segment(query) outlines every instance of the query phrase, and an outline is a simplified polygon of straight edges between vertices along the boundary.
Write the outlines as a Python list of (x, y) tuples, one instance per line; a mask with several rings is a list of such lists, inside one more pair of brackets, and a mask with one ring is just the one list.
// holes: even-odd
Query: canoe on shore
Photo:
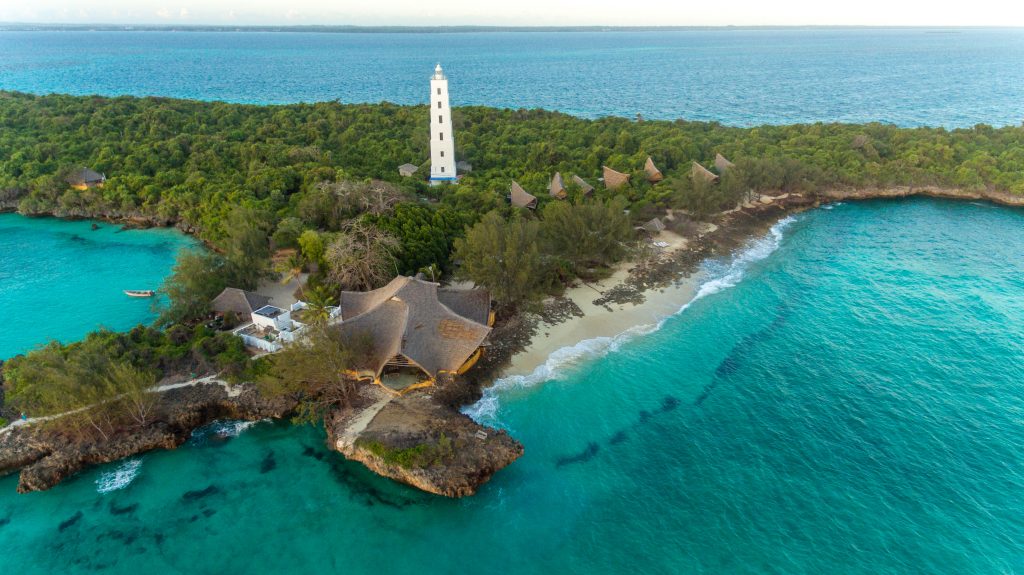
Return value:
[(151, 297), (155, 295), (155, 290), (123, 290), (126, 295), (130, 297)]

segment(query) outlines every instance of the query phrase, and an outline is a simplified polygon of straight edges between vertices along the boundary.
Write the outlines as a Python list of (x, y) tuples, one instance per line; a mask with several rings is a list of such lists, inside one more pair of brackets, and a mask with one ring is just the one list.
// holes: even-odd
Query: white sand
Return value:
[[(566, 321), (555, 325), (541, 324), (536, 335), (527, 348), (512, 357), (510, 366), (505, 370), (504, 375), (527, 375), (546, 362), (553, 353), (560, 349), (574, 346), (585, 340), (602, 337), (612, 337), (638, 326), (655, 325), (663, 319), (678, 312), (680, 308), (692, 299), (696, 292), (697, 278), (691, 276), (682, 278), (673, 285), (663, 289), (644, 292), (645, 300), (640, 304), (609, 304), (609, 308), (592, 303), (606, 291), (628, 279), (628, 270), (635, 264), (625, 263), (616, 268), (613, 274), (606, 279), (595, 283), (578, 285), (567, 290), (563, 296), (574, 302), (583, 311), (584, 317), (573, 317)], [(687, 240), (671, 232), (665, 231), (654, 238), (654, 242), (664, 242), (670, 245), (662, 249), (667, 254), (686, 248)]]

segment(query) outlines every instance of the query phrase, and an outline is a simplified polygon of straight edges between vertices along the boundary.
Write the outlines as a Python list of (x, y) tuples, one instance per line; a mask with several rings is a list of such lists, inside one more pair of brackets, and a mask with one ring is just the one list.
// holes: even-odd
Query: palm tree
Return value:
[(286, 285), (294, 281), (297, 283), (297, 290), (299, 295), (299, 299), (304, 299), (301, 277), (305, 263), (301, 255), (295, 253), (290, 255), (278, 265), (277, 271), (282, 274), (281, 284)]
[(311, 290), (306, 301), (307, 306), (306, 315), (310, 323), (321, 325), (327, 322), (330, 317), (330, 312), (329, 308), (334, 305), (334, 298), (331, 293), (326, 287), (321, 285), (316, 287)]

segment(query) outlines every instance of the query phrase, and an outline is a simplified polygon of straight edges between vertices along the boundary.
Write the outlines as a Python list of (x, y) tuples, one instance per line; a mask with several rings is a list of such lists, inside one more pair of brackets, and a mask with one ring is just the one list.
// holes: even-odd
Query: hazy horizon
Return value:
[(275, 0), (38, 0), (28, 5), (0, 5), (0, 22), (7, 24), (45, 25), (292, 26), (312, 25), (378, 27), (436, 27), (459, 26), (501, 27), (753, 27), (855, 26), (876, 27), (1024, 27), (1024, 5), (1011, 5), (995, 0), (979, 0), (969, 5), (900, 3), (883, 0), (865, 0), (856, 4), (828, 4), (810, 0), (790, 0), (768, 4), (754, 0), (736, 0), (721, 9), (699, 10), (684, 4), (666, 5), (658, 0), (636, 0), (624, 11), (620, 3), (607, 0), (549, 2), (533, 0), (497, 5), (466, 0), (437, 0), (428, 4), (414, 0), (380, 0), (369, 5), (318, 0), (292, 0), (285, 5)]

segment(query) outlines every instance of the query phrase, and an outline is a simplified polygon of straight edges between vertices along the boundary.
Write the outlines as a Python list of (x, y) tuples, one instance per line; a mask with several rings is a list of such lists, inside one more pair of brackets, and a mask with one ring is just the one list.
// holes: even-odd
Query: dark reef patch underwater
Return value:
[[(503, 381), (471, 413), (510, 430), (526, 447), (526, 454), (472, 497), (456, 501), (427, 495), (386, 480), (326, 449), (322, 429), (271, 422), (211, 427), (181, 448), (95, 469), (46, 493), (15, 495), (16, 478), (0, 478), (0, 553), (21, 573), (83, 573), (102, 568), (108, 573), (251, 572), (445, 573), (463, 570), (510, 573), (897, 573), (986, 574), (1024, 570), (1024, 432), (1017, 415), (1024, 410), (1024, 276), (1024, 212), (983, 205), (918, 199), (843, 204), (798, 215), (735, 257), (706, 263), (703, 296), (650, 334), (637, 337), (602, 357), (563, 367), (545, 381)], [(214, 435), (232, 438), (213, 450), (207, 446)]]

